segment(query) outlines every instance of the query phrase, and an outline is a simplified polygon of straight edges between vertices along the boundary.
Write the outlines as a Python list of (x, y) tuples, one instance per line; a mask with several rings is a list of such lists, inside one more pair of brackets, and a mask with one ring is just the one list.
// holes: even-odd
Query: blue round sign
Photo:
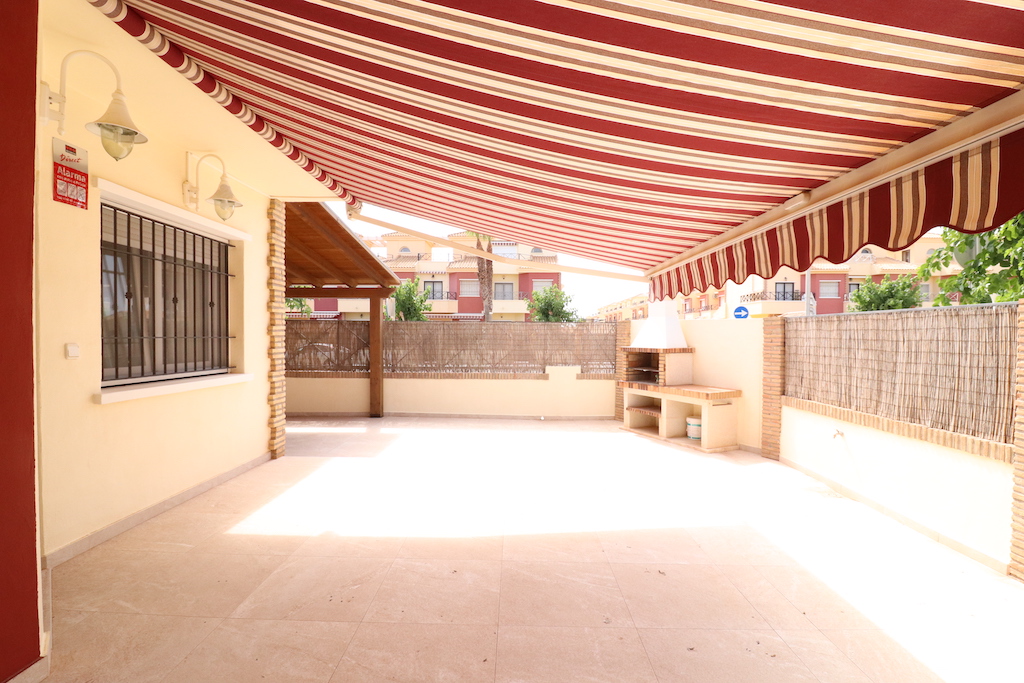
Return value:
[(740, 319), (744, 319), (749, 317), (749, 311), (746, 307), (740, 306), (734, 309), (734, 317)]

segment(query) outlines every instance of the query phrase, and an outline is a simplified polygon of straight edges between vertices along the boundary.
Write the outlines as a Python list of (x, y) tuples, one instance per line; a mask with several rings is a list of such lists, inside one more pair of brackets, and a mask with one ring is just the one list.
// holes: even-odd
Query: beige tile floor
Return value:
[(1024, 587), (775, 462), (742, 452), (706, 456), (620, 431), (614, 422), (386, 418), (290, 421), (288, 456), (259, 467), (57, 567), (53, 572), (54, 642), (51, 682), (88, 682), (533, 683), (577, 681), (619, 683), (1019, 683), (1024, 680)]

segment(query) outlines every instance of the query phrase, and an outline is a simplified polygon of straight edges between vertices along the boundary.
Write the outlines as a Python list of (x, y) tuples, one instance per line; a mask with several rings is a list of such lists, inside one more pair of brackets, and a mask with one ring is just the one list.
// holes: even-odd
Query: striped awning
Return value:
[(867, 243), (895, 251), (905, 249), (933, 227), (946, 225), (971, 234), (993, 229), (1024, 210), (1024, 130), (1019, 130), (864, 190), (722, 248), (653, 277), (652, 296), (658, 299), (721, 286), (729, 279), (740, 283), (752, 274), (771, 276), (784, 265), (804, 272), (817, 257), (838, 264), (851, 258)]
[[(771, 273), (784, 264), (802, 268), (816, 257), (843, 261), (865, 243), (899, 249), (936, 225), (984, 231), (1024, 208), (1024, 194), (1006, 191), (1023, 179), (1019, 134), (1009, 134), (941, 159), (750, 234), (741, 227), (785, 203), (1014, 94), (1024, 81), (1024, 11), (1008, 0), (635, 0), (620, 3), (603, 0), (128, 0), (89, 0), (139, 41), (354, 207), (361, 201), (496, 237), (647, 270), (656, 297)], [(692, 260), (675, 260), (713, 239), (723, 245)]]

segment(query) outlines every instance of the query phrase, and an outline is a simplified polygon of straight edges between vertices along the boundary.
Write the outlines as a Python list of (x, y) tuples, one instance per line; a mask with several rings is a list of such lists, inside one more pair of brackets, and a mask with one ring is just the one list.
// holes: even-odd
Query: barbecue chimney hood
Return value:
[(670, 299), (650, 302), (648, 308), (648, 317), (640, 323), (639, 329), (630, 344), (631, 348), (671, 349), (686, 348), (687, 344), (681, 327), (675, 300)]

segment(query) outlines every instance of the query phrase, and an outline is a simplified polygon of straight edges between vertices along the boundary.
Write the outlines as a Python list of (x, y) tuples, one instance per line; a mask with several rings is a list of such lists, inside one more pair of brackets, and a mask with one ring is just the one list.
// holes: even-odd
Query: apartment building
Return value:
[[(753, 276), (740, 284), (728, 282), (722, 287), (675, 297), (680, 317), (684, 319), (706, 319), (734, 317), (738, 307), (746, 308), (748, 317), (766, 317), (803, 312), (806, 308), (805, 293), (812, 292), (816, 314), (842, 313), (849, 310), (851, 294), (866, 282), (879, 282), (886, 276), (895, 279), (904, 275), (915, 275), (920, 265), (937, 249), (944, 246), (940, 230), (933, 230), (905, 250), (891, 251), (875, 246), (866, 246), (850, 259), (842, 263), (834, 264), (821, 259), (816, 260), (809, 270), (801, 272), (783, 266), (771, 279)], [(641, 295), (600, 307), (598, 318), (608, 321), (647, 318), (647, 295)], [(925, 306), (929, 304), (938, 292), (938, 281), (962, 271), (954, 261), (950, 266), (936, 273), (927, 281), (919, 284)]]
[[(483, 321), (483, 300), (478, 277), (478, 258), (468, 252), (396, 232), (365, 240), (373, 252), (405, 282), (418, 278), (420, 290), (427, 291), (432, 310), (425, 315), (432, 320)], [(553, 252), (496, 238), (491, 244), (495, 256), (516, 260), (514, 264), (495, 261), (493, 271), (493, 299), (491, 320), (496, 321), (529, 321), (528, 300), (533, 293), (549, 286), (561, 286), (560, 272), (542, 270), (546, 266), (556, 263), (558, 258)], [(341, 317), (347, 320), (369, 319), (369, 301), (355, 299), (313, 299), (313, 317)], [(477, 237), (465, 231), (446, 236), (445, 240), (474, 248)]]

